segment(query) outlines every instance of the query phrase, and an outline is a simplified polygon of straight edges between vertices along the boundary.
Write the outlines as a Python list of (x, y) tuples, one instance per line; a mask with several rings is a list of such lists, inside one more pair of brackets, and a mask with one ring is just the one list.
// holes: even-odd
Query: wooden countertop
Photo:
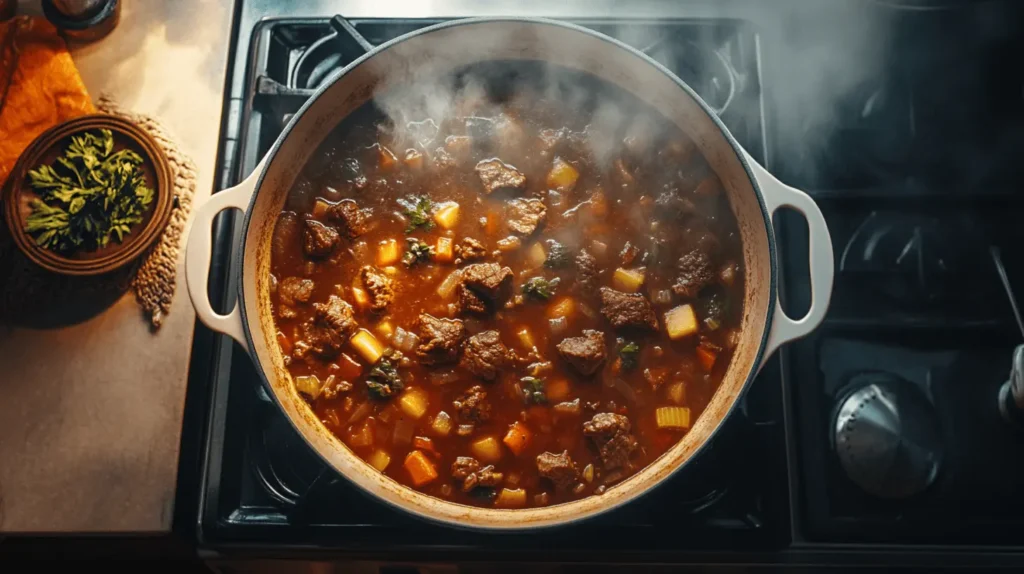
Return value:
[[(171, 310), (160, 330), (152, 334), (130, 292), (98, 316), (70, 327), (48, 330), (0, 327), (0, 532), (13, 533), (159, 533), (171, 530), (184, 402), (195, 317), (184, 284), (184, 249), (178, 260), (178, 287)], [(94, 101), (102, 93), (110, 93), (124, 108), (157, 117), (199, 168), (195, 204), (203, 202), (211, 193), (216, 157), (233, 3), (220, 0), (148, 0), (144, 2), (123, 2), (121, 20), (113, 33), (96, 43), (72, 48), (73, 56)], [(38, 3), (21, 3), (20, 13), (39, 13)]]

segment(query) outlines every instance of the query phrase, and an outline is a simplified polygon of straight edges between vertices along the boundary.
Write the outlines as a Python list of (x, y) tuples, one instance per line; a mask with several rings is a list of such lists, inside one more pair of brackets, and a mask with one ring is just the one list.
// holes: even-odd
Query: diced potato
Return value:
[(526, 505), (527, 497), (526, 489), (513, 489), (503, 488), (499, 493), (495, 500), (495, 506), (501, 508), (521, 508)]
[(323, 385), (319, 378), (315, 374), (313, 375), (296, 376), (294, 380), (296, 389), (301, 393), (315, 400), (321, 393)]
[(424, 161), (424, 156), (419, 150), (409, 148), (411, 149), (406, 150), (403, 161), (406, 167), (412, 170), (417, 171), (422, 168)]
[(678, 405), (683, 405), (686, 401), (686, 384), (680, 380), (669, 385), (666, 392), (669, 399), (674, 403)]
[(554, 302), (548, 309), (548, 313), (547, 314), (549, 318), (568, 317), (572, 316), (576, 307), (576, 301), (571, 297), (566, 296)]
[(453, 229), (458, 223), (460, 207), (458, 203), (452, 202), (448, 202), (441, 205), (438, 210), (434, 213), (434, 219), (438, 226), (444, 229)]
[(591, 252), (595, 257), (599, 259), (603, 258), (607, 255), (608, 249), (607, 243), (600, 241), (595, 239), (591, 241), (590, 248)]
[(656, 424), (659, 429), (672, 429), (674, 430), (690, 428), (690, 410), (688, 407), (673, 406), (657, 408), (655, 412)]
[(361, 287), (353, 286), (352, 289), (352, 298), (358, 308), (364, 309), (370, 306), (371, 302), (367, 291)]
[(541, 267), (547, 259), (547, 255), (543, 246), (539, 241), (531, 245), (527, 251), (526, 256), (526, 260), (528, 267), (532, 269)]
[(532, 437), (532, 434), (526, 425), (518, 421), (511, 424), (503, 440), (506, 446), (517, 456), (523, 453), (528, 446)]
[(628, 269), (622, 268), (617, 268), (613, 275), (612, 282), (614, 289), (624, 292), (633, 293), (638, 292), (643, 285), (645, 278), (645, 268)]
[(527, 327), (524, 327), (515, 333), (523, 347), (527, 349), (532, 349), (535, 345), (535, 341), (531, 333)]
[(705, 371), (711, 371), (713, 368), (717, 358), (717, 352), (711, 349), (701, 345), (696, 348), (696, 353), (698, 360)]
[(356, 334), (351, 337), (350, 343), (356, 352), (369, 364), (376, 364), (383, 354), (385, 349), (372, 333), (365, 329), (360, 329)]
[(330, 204), (325, 200), (321, 198), (317, 198), (314, 204), (313, 213), (314, 218), (321, 219), (325, 217), (328, 211)]
[(393, 152), (383, 145), (377, 144), (378, 152), (378, 167), (383, 171), (389, 171), (394, 168), (397, 163), (397, 158)]
[(388, 239), (380, 243), (378, 247), (377, 264), (381, 266), (393, 265), (399, 261), (401, 256), (401, 250), (397, 240), (393, 239)]
[(698, 325), (696, 316), (692, 306), (687, 304), (676, 307), (665, 313), (664, 320), (669, 337), (674, 340), (678, 340), (697, 333), (698, 329)]
[(456, 288), (461, 281), (462, 271), (457, 269), (449, 274), (439, 285), (436, 292), (439, 297), (443, 300), (448, 300), (454, 295)]
[(545, 394), (550, 402), (560, 402), (568, 399), (570, 392), (570, 385), (567, 379), (556, 379), (546, 383), (545, 388)]
[(448, 436), (452, 429), (453, 423), (451, 417), (444, 411), (440, 411), (434, 418), (431, 427), (434, 433), (440, 436)]
[(429, 402), (427, 394), (421, 389), (416, 388), (412, 388), (406, 390), (399, 398), (399, 406), (403, 412), (413, 419), (418, 420), (424, 415), (428, 407)]
[(383, 472), (389, 464), (391, 460), (391, 456), (385, 451), (377, 448), (367, 459), (368, 463), (377, 470)]
[(473, 455), (481, 461), (492, 464), (500, 461), (502, 457), (502, 450), (499, 442), (494, 436), (489, 436), (477, 440), (469, 446)]
[(349, 438), (348, 443), (350, 447), (357, 448), (367, 447), (372, 445), (374, 441), (373, 422), (372, 418), (368, 418), (353, 431)]
[(565, 192), (569, 192), (574, 188), (579, 177), (579, 172), (573, 165), (559, 157), (555, 157), (552, 167), (547, 175), (546, 182), (548, 187), (554, 189)]
[(451, 263), (454, 259), (454, 251), (452, 238), (446, 237), (438, 237), (436, 243), (434, 253), (434, 261), (441, 263)]
[(393, 265), (389, 265), (382, 268), (382, 271), (386, 274), (391, 276), (395, 276), (399, 273), (399, 269)]
[(377, 332), (385, 339), (389, 339), (394, 332), (394, 328), (390, 321), (385, 320), (380, 322), (376, 327)]
[(503, 252), (513, 251), (520, 248), (522, 243), (521, 239), (516, 236), (509, 236), (496, 242), (497, 249)]
[(406, 457), (404, 461), (404, 466), (408, 472), (414, 486), (418, 487), (437, 479), (438, 474), (434, 465), (427, 457), (424, 453), (418, 450), (412, 450)]

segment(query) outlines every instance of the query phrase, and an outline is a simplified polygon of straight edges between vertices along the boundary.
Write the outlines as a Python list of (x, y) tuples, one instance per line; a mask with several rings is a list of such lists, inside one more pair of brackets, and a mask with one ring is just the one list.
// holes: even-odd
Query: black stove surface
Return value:
[[(851, 548), (963, 548), (1024, 547), (1024, 452), (1024, 434), (1000, 419), (995, 393), (1007, 376), (1012, 348), (1021, 341), (993, 262), (993, 250), (1001, 252), (1012, 282), (1024, 290), (1021, 261), (1024, 164), (1024, 71), (1021, 27), (1006, 23), (1020, 13), (1008, 3), (991, 13), (921, 11), (884, 13), (891, 30), (885, 48), (901, 56), (853, 81), (827, 104), (827, 130), (802, 100), (811, 78), (845, 66), (858, 52), (837, 37), (825, 59), (797, 39), (766, 38), (763, 11), (744, 18), (713, 16), (623, 20), (576, 18), (568, 19), (619, 38), (666, 64), (706, 99), (745, 148), (784, 180), (811, 193), (826, 216), (835, 250), (836, 281), (829, 315), (816, 333), (783, 349), (764, 367), (737, 413), (700, 457), (657, 490), (630, 505), (579, 525), (535, 535), (485, 535), (426, 524), (374, 501), (324, 465), (270, 402), (246, 353), (226, 337), (197, 336), (196, 354), (210, 359), (191, 375), (209, 389), (210, 401), (199, 523), (202, 544), (220, 549), (249, 545), (332, 549), (360, 554), (410, 549), (467, 556), (474, 551), (566, 559), (598, 551), (623, 559), (669, 559), (677, 554), (765, 556)], [(315, 3), (314, 16), (256, 18), (264, 8), (243, 10), (235, 68), (226, 103), (220, 187), (234, 185), (254, 168), (296, 110), (328, 76), (365, 50), (345, 29), (350, 25), (374, 45), (443, 19), (332, 18)], [(781, 211), (775, 218), (782, 268), (782, 301), (797, 316), (809, 298), (806, 224), (796, 214)], [(864, 419), (869, 408), (891, 408), (893, 448), (911, 452), (914, 463), (877, 470), (889, 451), (862, 450), (885, 442), (863, 424), (836, 429), (846, 406)], [(237, 289), (231, 267), (232, 219), (217, 224), (211, 299), (226, 306)], [(963, 39), (954, 50), (939, 40), (955, 33)], [(984, 32), (966, 36), (958, 25)], [(927, 429), (925, 441), (910, 429)]]

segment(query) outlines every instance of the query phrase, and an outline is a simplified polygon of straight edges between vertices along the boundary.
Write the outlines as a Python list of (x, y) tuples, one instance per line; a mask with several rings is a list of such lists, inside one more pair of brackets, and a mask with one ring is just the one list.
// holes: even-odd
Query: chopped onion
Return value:
[(461, 270), (455, 270), (445, 278), (437, 288), (437, 294), (443, 299), (449, 299), (453, 295), (458, 284), (460, 283), (462, 274)]
[(402, 417), (397, 420), (395, 424), (392, 437), (394, 444), (399, 445), (409, 444), (411, 442), (415, 429), (413, 421), (406, 417)]
[(350, 425), (356, 423), (369, 415), (373, 407), (370, 401), (366, 401), (359, 405), (353, 412), (345, 425)]
[(419, 337), (412, 333), (400, 327), (396, 327), (391, 339), (393, 346), (404, 353), (411, 353), (419, 343)]
[(594, 320), (598, 318), (598, 316), (594, 309), (590, 307), (584, 303), (579, 303), (577, 306), (580, 312), (588, 318)]
[(581, 412), (581, 408), (580, 399), (578, 398), (571, 401), (558, 403), (552, 407), (556, 414), (563, 415), (579, 415)]
[(637, 405), (642, 404), (634, 389), (624, 380), (614, 375), (608, 374), (605, 378), (604, 382), (606, 386), (613, 387), (630, 402)]
[(430, 372), (429, 377), (432, 384), (437, 385), (445, 385), (459, 380), (460, 376), (456, 371), (452, 370), (446, 371), (434, 371)]
[(654, 304), (663, 305), (671, 304), (672, 300), (672, 294), (671, 290), (665, 289), (654, 291), (652, 297), (652, 301)]
[(593, 255), (598, 258), (602, 258), (606, 256), (608, 251), (608, 245), (605, 243), (597, 240), (593, 240), (590, 245), (591, 250)]
[(565, 333), (568, 327), (568, 322), (565, 316), (553, 319), (549, 319), (549, 326), (551, 335), (555, 337), (560, 337)]

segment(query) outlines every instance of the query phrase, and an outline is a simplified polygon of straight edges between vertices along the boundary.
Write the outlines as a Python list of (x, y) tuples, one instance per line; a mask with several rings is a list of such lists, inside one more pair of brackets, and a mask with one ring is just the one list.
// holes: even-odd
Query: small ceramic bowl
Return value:
[[(160, 147), (154, 139), (140, 127), (118, 116), (99, 114), (79, 117), (50, 128), (33, 141), (21, 156), (9, 176), (3, 191), (4, 220), (16, 245), (31, 261), (52, 272), (68, 275), (98, 275), (115, 270), (139, 258), (160, 236), (170, 217), (174, 203), (171, 168)], [(82, 251), (64, 255), (38, 245), (25, 230), (25, 222), (31, 211), (30, 202), (37, 196), (26, 180), (28, 171), (44, 164), (51, 164), (69, 144), (71, 137), (84, 131), (107, 129), (113, 133), (115, 150), (129, 148), (143, 157), (142, 167), (148, 184), (155, 192), (155, 199), (150, 205), (141, 222), (135, 224), (122, 243), (112, 242), (106, 246), (92, 251)]]

